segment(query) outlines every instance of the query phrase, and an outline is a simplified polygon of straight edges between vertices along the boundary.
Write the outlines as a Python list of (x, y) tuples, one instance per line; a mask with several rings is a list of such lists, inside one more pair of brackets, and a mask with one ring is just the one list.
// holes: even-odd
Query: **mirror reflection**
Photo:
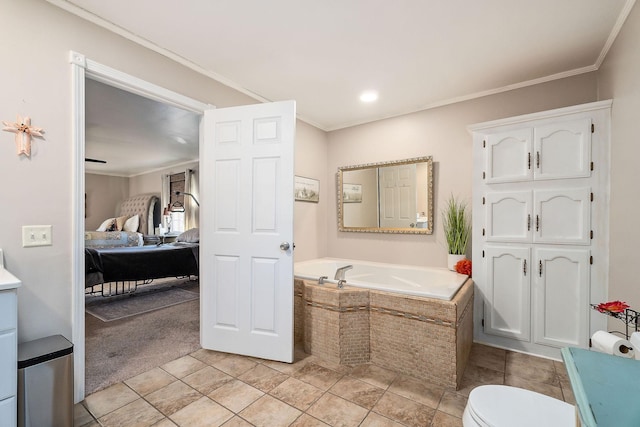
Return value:
[(433, 183), (432, 156), (388, 162), (340, 167), (338, 171), (338, 223), (340, 231), (417, 234), (433, 234)]

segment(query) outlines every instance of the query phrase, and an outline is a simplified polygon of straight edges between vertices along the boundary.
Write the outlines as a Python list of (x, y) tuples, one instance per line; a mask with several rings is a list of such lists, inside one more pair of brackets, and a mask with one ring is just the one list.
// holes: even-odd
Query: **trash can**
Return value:
[(24, 427), (73, 427), (73, 344), (61, 335), (55, 335), (23, 343), (18, 345), (18, 427)]

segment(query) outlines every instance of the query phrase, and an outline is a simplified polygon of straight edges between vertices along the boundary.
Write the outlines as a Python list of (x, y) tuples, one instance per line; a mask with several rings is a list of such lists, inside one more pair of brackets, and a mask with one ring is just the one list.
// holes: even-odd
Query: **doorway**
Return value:
[[(76, 403), (85, 398), (85, 308), (84, 271), (85, 187), (85, 140), (86, 78), (157, 101), (174, 106), (202, 115), (206, 109), (213, 107), (176, 93), (87, 59), (81, 54), (72, 51), (71, 56), (73, 75), (74, 103), (73, 108), (75, 157), (74, 155), (74, 207), (72, 263), (73, 303), (73, 339), (75, 347), (74, 356), (74, 395)], [(202, 145), (201, 137), (198, 145)]]

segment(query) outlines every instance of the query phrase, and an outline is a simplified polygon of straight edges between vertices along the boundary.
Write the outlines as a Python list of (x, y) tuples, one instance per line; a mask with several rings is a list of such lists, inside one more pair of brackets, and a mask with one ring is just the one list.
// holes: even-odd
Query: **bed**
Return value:
[(155, 226), (159, 221), (159, 201), (156, 195), (147, 194), (132, 197), (122, 202), (118, 216), (105, 220), (97, 231), (85, 231), (85, 289), (88, 294), (100, 293), (104, 296), (109, 296), (135, 292), (139, 284), (149, 283), (155, 279), (170, 277), (185, 277), (198, 276), (199, 268), (199, 237), (198, 228), (189, 230), (176, 238), (176, 243), (160, 244), (157, 239), (151, 239)]

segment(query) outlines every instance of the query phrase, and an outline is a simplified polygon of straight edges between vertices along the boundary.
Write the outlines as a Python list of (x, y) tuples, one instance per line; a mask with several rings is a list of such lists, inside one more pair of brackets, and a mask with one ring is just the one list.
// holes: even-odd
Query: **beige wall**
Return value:
[(450, 194), (471, 201), (472, 165), (472, 153), (471, 136), (467, 131), (467, 126), (476, 123), (534, 112), (595, 101), (597, 97), (597, 82), (595, 72), (434, 109), (331, 132), (329, 134), (327, 182), (335, 182), (335, 173), (340, 166), (377, 162), (432, 155), (434, 163), (434, 219), (435, 231), (433, 235), (399, 235), (341, 232), (337, 231), (336, 196), (335, 185), (329, 189), (327, 256), (406, 264), (445, 267), (447, 250), (443, 235), (440, 214), (442, 203)]
[(86, 173), (85, 178), (86, 210), (85, 225), (85, 230), (94, 230), (106, 219), (113, 217), (117, 214), (117, 206), (131, 194), (137, 194), (129, 192), (129, 178)]
[[(638, 222), (638, 215), (640, 211), (640, 174), (638, 170), (638, 160), (640, 156), (640, 51), (638, 44), (640, 37), (640, 5), (636, 4), (630, 14), (614, 44), (599, 71), (599, 98), (604, 99), (613, 99), (612, 114), (611, 175), (610, 210), (610, 255), (609, 300), (625, 300), (633, 309), (640, 310), (640, 287), (636, 279), (635, 265), (638, 261), (637, 249), (640, 241), (640, 226)], [(610, 327), (620, 330), (624, 326), (618, 321), (612, 321)]]
[(327, 224), (327, 211), (330, 201), (331, 194), (329, 189), (335, 181), (331, 181), (326, 178), (327, 164), (327, 134), (322, 131), (303, 122), (297, 121), (296, 125), (295, 174), (301, 176), (320, 180), (319, 203), (302, 202), (296, 201), (294, 205), (294, 261), (301, 261), (326, 256)]

